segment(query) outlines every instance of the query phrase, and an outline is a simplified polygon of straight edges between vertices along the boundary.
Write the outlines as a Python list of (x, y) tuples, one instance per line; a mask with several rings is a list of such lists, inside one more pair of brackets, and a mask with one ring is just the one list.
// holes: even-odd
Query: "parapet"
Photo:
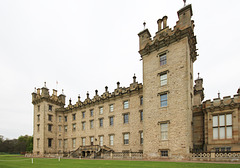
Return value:
[(212, 112), (216, 110), (224, 110), (236, 108), (240, 106), (240, 92), (232, 97), (230, 96), (226, 96), (221, 99), (219, 98), (215, 98), (211, 101), (212, 100), (207, 100), (202, 103), (201, 105), (197, 106), (193, 106), (194, 111), (199, 111), (197, 110), (201, 108), (204, 111), (208, 112)]
[(50, 97), (49, 90), (46, 86), (46, 82), (45, 81), (44, 87), (36, 89), (35, 90), (32, 94), (32, 102), (34, 105), (39, 103), (43, 101), (47, 101), (49, 102), (63, 107), (65, 104), (65, 97), (66, 97), (63, 93), (58, 96), (57, 95), (57, 90), (53, 89), (53, 92), (51, 96)]
[(133, 82), (134, 83), (131, 83), (129, 87), (125, 88), (126, 87), (120, 87), (120, 82), (117, 82), (117, 87), (111, 94), (108, 90), (108, 89), (107, 85), (105, 88), (105, 92), (101, 95), (98, 94), (98, 90), (95, 90), (95, 96), (91, 99), (89, 98), (89, 94), (87, 91), (87, 98), (83, 101), (80, 100), (80, 95), (78, 96), (78, 100), (75, 105), (72, 105), (70, 102), (69, 104), (66, 108), (67, 112), (69, 110), (80, 109), (85, 107), (86, 106), (92, 106), (98, 103), (114, 99), (121, 96), (125, 96), (136, 93), (141, 93), (143, 88), (143, 87), (142, 83), (138, 83), (136, 80), (136, 77), (134, 73)]
[(151, 35), (147, 29), (144, 30), (138, 34), (139, 38), (139, 52), (141, 56), (142, 57), (149, 54), (154, 51), (167, 46), (186, 37), (188, 38), (188, 40), (190, 47), (190, 54), (193, 61), (194, 62), (195, 61), (197, 56), (196, 47), (197, 41), (193, 31), (194, 27), (194, 21), (191, 20), (192, 13), (192, 9), (191, 5), (187, 5), (178, 11), (178, 15), (179, 19), (176, 23), (173, 30), (168, 27), (167, 24), (167, 20), (168, 18), (169, 17), (165, 16), (157, 21), (158, 26), (158, 30), (156, 33), (155, 37), (151, 38)]

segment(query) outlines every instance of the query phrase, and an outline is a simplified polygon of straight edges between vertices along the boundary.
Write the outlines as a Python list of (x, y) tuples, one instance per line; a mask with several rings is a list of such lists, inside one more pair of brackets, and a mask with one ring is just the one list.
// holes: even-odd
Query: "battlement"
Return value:
[(46, 101), (54, 104), (59, 105), (63, 107), (65, 104), (65, 97), (66, 97), (63, 93), (58, 96), (57, 94), (57, 90), (53, 89), (53, 92), (51, 96), (50, 97), (49, 90), (46, 86), (46, 81), (44, 84), (44, 87), (36, 89), (35, 90), (32, 94), (32, 102), (34, 105), (39, 103), (43, 101)]
[(167, 46), (186, 37), (188, 38), (188, 42), (190, 46), (190, 54), (193, 62), (195, 61), (197, 56), (196, 47), (197, 41), (193, 31), (194, 27), (194, 22), (191, 18), (192, 14), (192, 9), (191, 5), (187, 5), (178, 11), (178, 15), (179, 19), (176, 23), (173, 30), (167, 26), (167, 16), (165, 16), (157, 21), (158, 27), (158, 31), (153, 39), (152, 40), (151, 35), (147, 28), (138, 34), (139, 38), (139, 52), (141, 56), (142, 57), (154, 51)]
[(141, 84), (143, 83), (139, 83), (136, 81), (136, 77), (134, 74), (133, 79), (133, 83), (131, 83), (129, 87), (120, 87), (120, 82), (117, 82), (117, 88), (113, 90), (115, 91), (111, 93), (110, 93), (107, 86), (105, 87), (105, 91), (102, 95), (98, 95), (98, 90), (95, 90), (95, 96), (91, 99), (89, 98), (89, 94), (87, 91), (87, 98), (83, 101), (80, 100), (80, 96), (78, 96), (78, 102), (77, 100), (76, 104), (72, 105), (71, 100), (70, 98), (69, 103), (69, 104), (66, 108), (67, 111), (71, 110), (84, 108), (86, 106), (92, 106), (98, 103), (113, 99), (117, 97), (130, 95), (136, 93), (142, 92), (143, 85)]
[(215, 98), (212, 100), (209, 99), (209, 100), (204, 101), (201, 105), (195, 106), (193, 106), (194, 112), (200, 111), (198, 110), (200, 109), (208, 111), (220, 110), (229, 109), (229, 108), (231, 109), (235, 107), (240, 105), (240, 93), (238, 92), (239, 93), (233, 96), (234, 97), (228, 96), (226, 96), (221, 99), (219, 98)]

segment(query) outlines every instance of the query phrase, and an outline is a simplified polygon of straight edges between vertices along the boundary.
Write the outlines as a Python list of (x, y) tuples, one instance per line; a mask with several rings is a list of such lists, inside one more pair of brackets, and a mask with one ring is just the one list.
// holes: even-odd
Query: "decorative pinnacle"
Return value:
[(64, 96), (64, 89), (62, 89), (62, 93)]
[(69, 105), (71, 105), (71, 97), (69, 100)]
[(98, 90), (95, 90), (96, 97), (98, 94)]
[(87, 90), (87, 98), (89, 98), (89, 92)]
[(200, 79), (200, 75), (199, 77), (200, 73), (198, 73), (198, 79)]
[(108, 86), (105, 86), (105, 92), (108, 92)]
[(145, 31), (146, 22), (144, 20), (143, 27), (144, 25), (144, 29)]
[(46, 89), (46, 82), (44, 82), (44, 86)]
[(220, 91), (218, 91), (218, 98), (220, 98)]
[(134, 72), (133, 81), (134, 84), (136, 81), (136, 77)]
[(120, 82), (117, 82), (117, 88), (119, 88), (120, 84)]
[(80, 98), (81, 98), (79, 93), (78, 98), (79, 103), (80, 102)]
[(183, 0), (184, 4), (185, 7), (186, 5), (186, 0)]

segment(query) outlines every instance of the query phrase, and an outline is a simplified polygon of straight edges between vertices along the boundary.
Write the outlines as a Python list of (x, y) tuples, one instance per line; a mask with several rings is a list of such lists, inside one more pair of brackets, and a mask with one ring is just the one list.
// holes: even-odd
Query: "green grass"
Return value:
[(240, 164), (232, 164), (210, 163), (200, 163), (178, 162), (169, 162), (147, 161), (133, 161), (111, 160), (89, 160), (69, 159), (61, 159), (60, 163), (57, 159), (39, 158), (35, 158), (33, 159), (34, 163), (32, 165), (31, 161), (31, 158), (27, 158), (21, 157), (1, 155), (0, 158), (0, 168), (240, 168)]

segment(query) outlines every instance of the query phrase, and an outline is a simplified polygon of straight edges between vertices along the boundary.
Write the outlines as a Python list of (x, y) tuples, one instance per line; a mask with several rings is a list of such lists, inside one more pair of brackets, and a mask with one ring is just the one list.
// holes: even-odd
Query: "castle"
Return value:
[(57, 95), (57, 90), (53, 90), (53, 94), (49, 95), (49, 89), (45, 86), (32, 93), (32, 102), (34, 106), (34, 141), (33, 154), (37, 156), (45, 156), (45, 154), (54, 153), (62, 154), (78, 150), (80, 155), (84, 157), (96, 155), (100, 152), (143, 152), (143, 158), (158, 158), (187, 159), (193, 151), (240, 151), (240, 136), (239, 132), (240, 120), (240, 89), (233, 98), (227, 97), (214, 99), (213, 101), (207, 100), (203, 102), (204, 96), (203, 79), (199, 77), (195, 80), (195, 86), (193, 76), (193, 64), (197, 59), (196, 45), (197, 43), (194, 33), (194, 23), (191, 19), (193, 13), (191, 5), (187, 5), (177, 12), (179, 18), (172, 31), (167, 25), (167, 15), (157, 21), (158, 26), (158, 30), (152, 39), (150, 32), (146, 29), (139, 33), (139, 51), (143, 65), (143, 84), (137, 82), (135, 74), (133, 80), (129, 87), (121, 87), (119, 81), (116, 88), (113, 92), (109, 92), (107, 86), (103, 95), (99, 95), (97, 89), (94, 97), (91, 100), (87, 92), (87, 98), (82, 102), (78, 96), (78, 101), (73, 105), (70, 99), (68, 104), (65, 108), (65, 94)]

